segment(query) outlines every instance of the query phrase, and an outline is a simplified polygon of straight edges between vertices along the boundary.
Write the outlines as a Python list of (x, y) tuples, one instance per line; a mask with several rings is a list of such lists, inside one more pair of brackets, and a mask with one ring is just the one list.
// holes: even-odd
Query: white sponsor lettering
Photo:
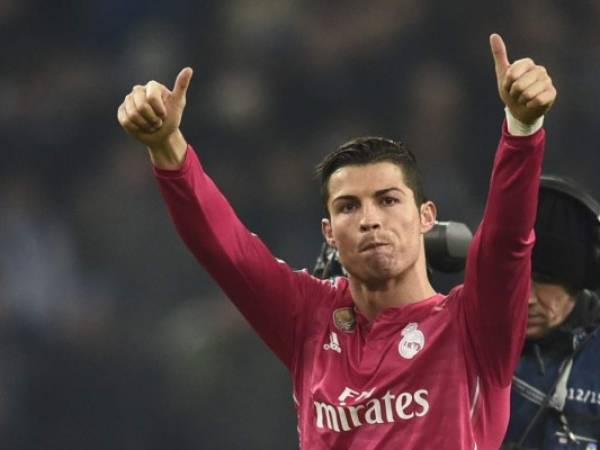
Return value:
[(348, 387), (346, 387), (342, 393), (338, 398), (339, 402), (340, 400), (340, 405), (345, 405), (345, 401), (350, 397), (354, 397), (360, 393)]
[(368, 409), (365, 414), (365, 418), (366, 422), (370, 424), (383, 423), (380, 400), (376, 399), (372, 399), (367, 402)]
[(414, 397), (415, 403), (422, 407), (421, 411), (416, 411), (415, 413), (417, 417), (421, 417), (427, 414), (429, 410), (429, 403), (426, 398), (428, 394), (428, 391), (424, 389), (420, 389), (415, 392)]
[(407, 408), (411, 405), (413, 398), (412, 394), (407, 392), (403, 392), (397, 397), (395, 406), (396, 408), (396, 412), (400, 418), (405, 420), (410, 419), (414, 417), (414, 412), (406, 412)]
[(344, 408), (342, 406), (338, 406), (337, 409), (339, 414), (341, 427), (343, 431), (349, 431), (350, 429)]
[[(346, 431), (368, 424), (377, 424), (390, 423), (400, 420), (409, 420), (425, 416), (431, 408), (427, 399), (429, 392), (425, 389), (420, 389), (413, 392), (402, 392), (395, 395), (389, 390), (380, 398), (372, 398), (364, 404), (345, 406), (341, 404), (337, 406), (318, 401), (314, 402), (316, 414), (316, 424), (318, 428), (327, 428), (335, 432)], [(346, 387), (338, 399), (345, 401), (356, 396), (358, 392)], [(372, 394), (373, 390), (365, 392)], [(360, 396), (353, 400), (358, 401)]]
[(386, 419), (388, 422), (392, 422), (394, 417), (393, 413), (392, 402), (394, 400), (395, 396), (389, 391), (387, 391), (383, 398), (385, 405)]
[(369, 391), (363, 391), (357, 398), (355, 402), (359, 402), (363, 400), (371, 397), (376, 388), (374, 388)]
[(365, 408), (365, 406), (363, 405), (359, 405), (357, 406), (348, 406), (349, 411), (350, 411), (353, 424), (356, 427), (363, 425), (360, 419), (358, 414), (360, 410)]
[(317, 419), (316, 423), (318, 428), (324, 428), (324, 423), (323, 419), (325, 416), (327, 423), (327, 428), (335, 431), (339, 431), (336, 409), (333, 405), (329, 405), (325, 403), (319, 402), (314, 402), (315, 404), (317, 415)]

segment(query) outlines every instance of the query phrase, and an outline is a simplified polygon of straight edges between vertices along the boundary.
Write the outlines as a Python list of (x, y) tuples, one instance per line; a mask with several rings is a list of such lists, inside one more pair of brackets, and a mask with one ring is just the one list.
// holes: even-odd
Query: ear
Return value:
[(332, 227), (329, 219), (323, 218), (321, 222), (322, 233), (327, 243), (331, 246), (335, 248), (335, 240), (333, 236), (332, 229)]
[(434, 203), (430, 201), (427, 201), (420, 205), (420, 211), (421, 233), (424, 234), (431, 230), (435, 224), (436, 219), (437, 215), (437, 209)]

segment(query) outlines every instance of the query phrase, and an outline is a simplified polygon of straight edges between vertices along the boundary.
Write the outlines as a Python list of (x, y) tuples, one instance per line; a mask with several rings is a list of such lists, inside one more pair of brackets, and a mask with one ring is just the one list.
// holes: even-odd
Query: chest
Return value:
[[(459, 326), (446, 309), (423, 316), (376, 321), (367, 326), (336, 320), (335, 315), (327, 326), (306, 343), (306, 355), (310, 355), (305, 362), (303, 400), (310, 405), (316, 405), (317, 414), (321, 409), (325, 418), (327, 411), (344, 411), (350, 426), (364, 423), (388, 423), (421, 417), (429, 413), (432, 401), (441, 403), (441, 398), (449, 394), (449, 390), (468, 391), (464, 381), (468, 378), (463, 339)], [(445, 382), (440, 383), (441, 376)]]

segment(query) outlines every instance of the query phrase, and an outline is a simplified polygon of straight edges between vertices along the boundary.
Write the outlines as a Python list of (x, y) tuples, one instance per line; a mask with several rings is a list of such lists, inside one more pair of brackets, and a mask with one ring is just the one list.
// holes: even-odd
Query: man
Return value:
[(302, 449), (387, 449), (391, 448), (498, 449), (507, 426), (509, 387), (525, 334), (533, 228), (544, 141), (543, 117), (554, 101), (557, 93), (545, 69), (527, 58), (510, 63), (501, 36), (491, 35), (490, 40), (500, 97), (506, 106), (507, 116), (494, 166), (486, 212), (470, 248), (465, 283), (446, 296), (436, 293), (427, 278), (423, 236), (435, 224), (436, 206), (423, 197), (414, 156), (399, 143), (381, 138), (360, 138), (343, 145), (321, 163), (322, 188), (329, 217), (321, 221), (326, 242), (337, 249), (348, 275), (330, 283), (293, 270), (273, 257), (258, 237), (247, 231), (203, 169), (179, 129), (192, 69), (181, 70), (172, 91), (154, 81), (134, 88), (119, 108), (118, 119), (125, 129), (148, 147), (160, 187), (182, 239), (292, 374), (298, 416), (300, 444)]
[(511, 416), (505, 448), (549, 449), (597, 449), (600, 442), (600, 298), (592, 291), (600, 286), (600, 205), (586, 192), (570, 180), (546, 175), (541, 182), (538, 211), (535, 229), (537, 239), (532, 259), (533, 278), (530, 298), (526, 345), (514, 377), (511, 404)]
[[(538, 207), (535, 228), (536, 238), (532, 261), (532, 288), (530, 297), (526, 344), (514, 378), (511, 405), (511, 416), (504, 449), (549, 449), (553, 448), (576, 449), (596, 449), (600, 440), (600, 298), (593, 290), (600, 286), (600, 204), (570, 179), (546, 175), (541, 177)], [(315, 274), (322, 278), (342, 275), (343, 270), (336, 255), (328, 249), (319, 256)], [(438, 247), (464, 246), (469, 235), (455, 232), (447, 238), (448, 242), (437, 242)], [(442, 264), (449, 256), (441, 252), (434, 259), (437, 270), (448, 271), (448, 267)], [(557, 381), (564, 376), (564, 382), (558, 386)]]

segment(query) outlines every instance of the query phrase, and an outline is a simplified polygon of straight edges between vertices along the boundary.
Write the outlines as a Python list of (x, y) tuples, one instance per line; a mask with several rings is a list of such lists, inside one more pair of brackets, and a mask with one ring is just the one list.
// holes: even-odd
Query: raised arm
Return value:
[(507, 110), (507, 125), (503, 126), (502, 135), (495, 158), (484, 217), (470, 247), (463, 289), (464, 325), (467, 335), (467, 339), (479, 368), (497, 386), (508, 386), (523, 343), (527, 317), (527, 305), (531, 275), (530, 260), (534, 239), (533, 228), (536, 214), (538, 190), (544, 143), (544, 130), (540, 130), (544, 115), (555, 101), (556, 91), (544, 67), (537, 65), (529, 57), (509, 63), (504, 41), (497, 35), (491, 35), (490, 41), (495, 67), (499, 95)]
[(202, 264), (255, 329), (281, 360), (290, 368), (293, 362), (296, 334), (304, 329), (298, 322), (299, 308), (305, 308), (311, 302), (318, 303), (320, 295), (328, 295), (332, 288), (327, 284), (311, 277), (306, 273), (294, 272), (285, 264), (277, 260), (257, 236), (249, 232), (236, 215), (229, 203), (204, 171), (195, 153), (185, 140), (180, 130), (180, 126), (192, 73), (191, 68), (185, 68), (178, 75), (172, 90), (152, 80), (144, 86), (136, 85), (118, 109), (118, 119), (122, 127), (148, 148), (159, 185), (179, 234), (197, 259)]

